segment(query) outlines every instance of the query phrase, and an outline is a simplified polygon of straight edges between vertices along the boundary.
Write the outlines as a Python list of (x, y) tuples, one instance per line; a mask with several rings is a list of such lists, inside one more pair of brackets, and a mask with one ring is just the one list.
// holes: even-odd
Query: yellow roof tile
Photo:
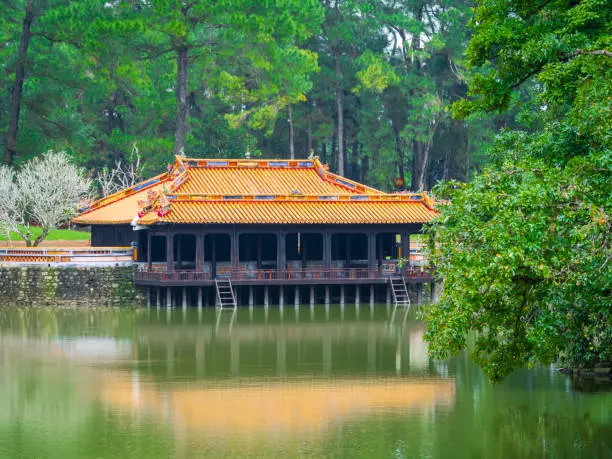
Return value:
[(308, 201), (304, 202), (288, 201), (257, 202), (253, 201), (232, 202), (212, 201), (208, 202), (198, 201), (185, 202), (171, 202), (171, 211), (163, 218), (152, 212), (144, 216), (138, 223), (145, 225), (160, 222), (178, 223), (235, 224), (399, 224), (422, 223), (428, 221), (436, 214), (421, 202), (397, 201), (350, 202), (346, 201)]
[(91, 207), (73, 219), (73, 223), (86, 225), (95, 224), (120, 224), (131, 223), (138, 213), (139, 209), (138, 202), (146, 197), (148, 192), (152, 190), (161, 191), (170, 179), (166, 173), (148, 180), (140, 183), (130, 188), (121, 191), (93, 203)]
[(429, 199), (424, 195), (390, 195), (329, 172), (318, 160), (208, 160), (177, 157), (174, 164), (167, 173), (94, 203), (91, 208), (73, 220), (80, 224), (115, 224), (132, 222), (139, 210), (138, 201), (145, 199), (149, 190), (166, 191), (153, 205), (153, 209), (137, 221), (146, 225), (160, 222), (181, 223), (242, 224), (385, 224), (422, 223), (428, 221), (435, 215)]
[(183, 193), (216, 194), (227, 195), (250, 194), (290, 194), (295, 191), (305, 194), (355, 194), (356, 191), (322, 180), (314, 169), (254, 169), (242, 168), (212, 169), (198, 168), (189, 171), (189, 180), (176, 191)]

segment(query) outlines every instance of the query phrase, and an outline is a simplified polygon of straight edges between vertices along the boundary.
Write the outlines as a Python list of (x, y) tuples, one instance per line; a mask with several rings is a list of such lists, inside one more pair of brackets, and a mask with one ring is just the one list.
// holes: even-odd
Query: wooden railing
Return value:
[(54, 264), (71, 263), (87, 265), (91, 264), (93, 265), (103, 263), (109, 264), (116, 263), (131, 263), (133, 260), (133, 249), (129, 247), (77, 248), (55, 248), (47, 247), (43, 248), (33, 247), (31, 248), (23, 247), (17, 248), (0, 248), (0, 263), (31, 264)]
[(137, 271), (135, 274), (135, 280), (138, 281), (172, 282), (178, 281), (183, 282), (195, 282), (212, 280), (209, 272), (185, 271), (162, 271), (158, 270), (156, 271)]
[[(219, 275), (228, 276), (234, 281), (259, 281), (263, 283), (270, 281), (311, 281), (315, 282), (332, 281), (378, 280), (387, 278), (392, 275), (401, 274), (408, 279), (421, 278), (428, 278), (434, 276), (433, 269), (414, 266), (386, 270), (384, 266), (379, 269), (357, 268), (317, 269), (286, 270), (268, 269), (239, 269), (218, 273)], [(158, 266), (155, 270), (149, 271), (145, 269), (136, 272), (135, 277), (136, 281), (173, 282), (192, 282), (211, 281), (213, 278), (210, 272), (174, 270), (160, 270)]]
[(376, 270), (364, 268), (347, 268), (323, 269), (307, 269), (288, 270), (290, 269), (280, 270), (234, 270), (231, 274), (231, 278), (237, 280), (291, 280), (295, 279), (306, 280), (329, 280), (352, 279), (365, 279), (379, 277), (380, 273)]

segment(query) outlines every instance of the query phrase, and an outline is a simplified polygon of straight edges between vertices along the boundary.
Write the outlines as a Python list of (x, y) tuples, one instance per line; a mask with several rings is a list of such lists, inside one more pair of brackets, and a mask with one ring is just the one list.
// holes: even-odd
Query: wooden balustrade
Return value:
[[(392, 269), (383, 266), (379, 269), (357, 268), (311, 269), (286, 269), (282, 270), (274, 269), (241, 269), (223, 271), (223, 275), (229, 275), (234, 282), (259, 283), (263, 284), (270, 283), (280, 284), (285, 283), (324, 283), (328, 281), (336, 283), (355, 283), (359, 281), (383, 281), (392, 275), (400, 273), (408, 280), (413, 279), (419, 279), (432, 278), (434, 274), (430, 268), (412, 266)], [(212, 282), (213, 279), (210, 272), (175, 270), (163, 270), (158, 267), (150, 272), (143, 265), (143, 269), (138, 271), (135, 276), (136, 281), (162, 283), (168, 282), (185, 283)]]
[(31, 264), (63, 264), (70, 263), (84, 265), (94, 265), (102, 263), (131, 263), (133, 260), (133, 249), (129, 247), (82, 248), (61, 248), (43, 247), (45, 248), (32, 247), (6, 248), (0, 248), (0, 263)]

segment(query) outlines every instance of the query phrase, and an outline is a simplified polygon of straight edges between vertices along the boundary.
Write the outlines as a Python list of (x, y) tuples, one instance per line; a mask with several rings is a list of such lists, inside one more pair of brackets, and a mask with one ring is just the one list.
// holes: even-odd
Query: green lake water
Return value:
[(356, 309), (355, 306), (241, 309), (236, 313), (207, 310), (58, 310), (0, 309), (0, 458), (32, 458), (279, 457), (416, 458), (612, 458), (612, 393), (606, 385), (574, 382), (551, 367), (517, 371), (502, 384), (492, 386), (465, 354), (442, 363), (428, 359), (423, 323), (412, 317), (393, 316), (384, 305)]

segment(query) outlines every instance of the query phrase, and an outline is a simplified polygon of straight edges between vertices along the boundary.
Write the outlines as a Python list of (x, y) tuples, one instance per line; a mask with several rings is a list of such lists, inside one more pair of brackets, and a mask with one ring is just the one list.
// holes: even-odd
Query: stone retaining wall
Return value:
[(57, 267), (40, 267), (36, 266), (22, 267), (7, 267), (0, 267), (0, 306), (16, 306), (43, 307), (47, 306), (72, 307), (139, 306), (143, 304), (144, 298), (144, 293), (133, 284), (134, 267), (77, 268)]

